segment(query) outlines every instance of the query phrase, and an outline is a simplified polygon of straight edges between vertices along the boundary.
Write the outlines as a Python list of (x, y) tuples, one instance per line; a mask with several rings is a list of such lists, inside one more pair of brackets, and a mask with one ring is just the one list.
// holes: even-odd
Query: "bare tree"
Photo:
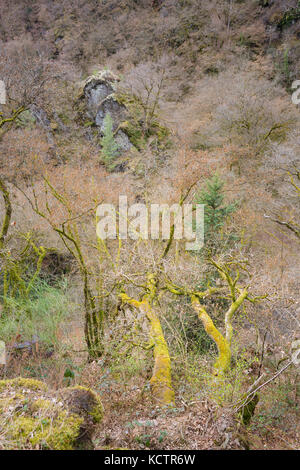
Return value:
[[(280, 215), (273, 216), (265, 215), (265, 217), (270, 219), (277, 224), (286, 228), (300, 241), (300, 227), (299, 214), (296, 207), (292, 207), (294, 208), (290, 212), (289, 217), (284, 217)], [(294, 168), (295, 169), (288, 172), (290, 183), (295, 192), (295, 195), (300, 198), (300, 169)]]
[[(6, 103), (0, 107), (0, 142), (4, 134), (13, 128), (21, 114), (25, 111), (29, 109), (31, 105), (40, 103), (44, 101), (46, 92), (46, 84), (50, 76), (50, 65), (46, 60), (42, 49), (36, 48), (31, 39), (26, 39), (21, 42), (17, 40), (6, 43), (4, 48), (4, 44), (0, 44), (0, 78), (4, 81), (6, 90)], [(4, 240), (7, 235), (11, 218), (12, 211), (12, 207), (8, 183), (8, 179), (4, 174), (0, 176), (0, 191), (3, 197), (5, 210), (2, 223), (2, 228), (0, 234), (0, 249), (2, 249), (4, 244)]]
[(30, 39), (26, 39), (21, 42), (17, 40), (6, 43), (4, 48), (2, 43), (0, 46), (0, 78), (5, 82), (7, 100), (6, 104), (2, 106), (0, 117), (0, 137), (11, 128), (22, 113), (30, 108), (33, 104), (38, 105), (44, 102), (46, 94), (46, 84), (50, 77), (50, 65), (47, 61), (42, 48), (37, 48)]
[[(233, 329), (232, 322), (235, 314), (246, 300), (252, 303), (257, 302), (267, 297), (267, 295), (255, 297), (251, 296), (249, 291), (251, 283), (250, 280), (241, 282), (241, 271), (249, 275), (246, 262), (241, 262), (237, 260), (233, 260), (229, 262), (220, 262), (210, 259), (209, 262), (217, 271), (224, 285), (213, 287), (208, 284), (207, 288), (200, 291), (193, 291), (190, 287), (184, 288), (173, 284), (172, 281), (167, 282), (166, 288), (172, 293), (176, 295), (184, 295), (189, 297), (193, 307), (203, 325), (206, 332), (215, 343), (218, 350), (218, 356), (214, 366), (214, 375), (221, 376), (230, 368), (231, 358), (231, 346), (233, 334)], [(212, 318), (209, 313), (205, 303), (207, 299), (216, 295), (229, 300), (229, 306), (224, 315), (224, 323), (225, 335), (216, 327)]]
[(136, 68), (132, 70), (126, 78), (121, 84), (120, 88), (125, 94), (130, 88), (132, 96), (136, 98), (138, 107), (142, 108), (142, 116), (136, 115), (137, 119), (141, 121), (144, 135), (146, 135), (150, 132), (158, 113), (163, 88), (166, 78), (166, 58), (164, 57), (157, 63), (150, 62), (139, 64)]

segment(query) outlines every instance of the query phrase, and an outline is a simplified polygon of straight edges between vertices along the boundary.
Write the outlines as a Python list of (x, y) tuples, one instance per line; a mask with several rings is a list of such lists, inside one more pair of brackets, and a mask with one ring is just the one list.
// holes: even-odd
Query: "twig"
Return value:
[[(289, 361), (287, 365), (285, 366), (278, 372), (272, 377), (255, 389), (251, 391), (252, 386), (250, 389), (250, 394), (249, 392), (248, 394), (249, 390), (248, 391), (246, 397), (241, 405), (235, 410), (236, 412), (240, 410), (247, 402), (250, 397), (251, 397), (258, 391), (269, 383), (274, 380), (291, 365), (293, 364), (293, 361)], [(260, 379), (262, 376), (259, 377), (259, 378)], [(257, 382), (258, 381), (254, 382), (257, 383)]]

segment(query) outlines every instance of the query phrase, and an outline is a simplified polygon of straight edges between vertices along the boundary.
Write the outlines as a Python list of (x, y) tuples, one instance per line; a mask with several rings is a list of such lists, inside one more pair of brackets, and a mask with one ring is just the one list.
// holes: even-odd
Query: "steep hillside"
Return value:
[[(0, 1), (0, 78), (6, 86), (6, 102), (0, 105), (0, 334), (7, 347), (6, 365), (0, 365), (0, 378), (34, 377), (56, 390), (76, 385), (93, 388), (101, 397), (105, 409), (103, 421), (94, 428), (93, 447), (101, 449), (206, 449), (210, 448), (299, 449), (299, 366), (291, 358), (300, 338), (299, 270), (300, 212), (300, 110), (296, 91), (300, 77), (300, 2), (296, 0), (65, 0), (58, 2), (43, 0)], [(126, 196), (128, 204), (205, 204), (204, 230), (205, 243), (200, 252), (188, 252), (173, 226), (168, 237), (128, 240), (118, 235), (105, 242), (96, 233), (96, 209), (99, 204), (114, 204), (119, 221), (119, 196)], [(0, 449), (20, 446), (16, 440), (0, 434)], [(252, 390), (271, 379), (256, 395)]]

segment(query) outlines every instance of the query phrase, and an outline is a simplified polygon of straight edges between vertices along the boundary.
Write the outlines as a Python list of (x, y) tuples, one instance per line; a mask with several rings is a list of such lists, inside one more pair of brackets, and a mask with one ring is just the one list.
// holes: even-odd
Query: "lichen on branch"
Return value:
[(143, 315), (147, 317), (150, 325), (149, 343), (154, 345), (153, 346), (154, 365), (150, 382), (153, 396), (161, 405), (170, 405), (174, 404), (174, 392), (172, 387), (171, 372), (171, 361), (168, 348), (161, 325), (161, 322), (153, 304), (155, 304), (156, 292), (157, 287), (155, 277), (151, 274), (149, 274), (147, 284), (148, 288), (146, 293), (140, 302), (124, 293), (119, 294), (122, 302), (131, 305), (140, 310)]

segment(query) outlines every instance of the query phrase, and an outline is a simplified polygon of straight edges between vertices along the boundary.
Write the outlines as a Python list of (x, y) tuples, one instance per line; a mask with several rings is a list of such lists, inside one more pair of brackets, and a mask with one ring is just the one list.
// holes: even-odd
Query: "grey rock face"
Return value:
[(131, 142), (130, 142), (129, 138), (126, 133), (121, 130), (119, 130), (116, 135), (115, 139), (118, 145), (120, 153), (128, 151), (132, 146)]
[(85, 95), (87, 102), (88, 114), (90, 118), (95, 119), (99, 105), (103, 100), (113, 93), (113, 88), (109, 83), (105, 83), (101, 80), (93, 81), (88, 84), (85, 89)]
[(104, 129), (103, 124), (105, 117), (109, 112), (111, 116), (113, 121), (113, 130), (115, 131), (118, 127), (122, 121), (126, 120), (126, 108), (122, 105), (118, 103), (112, 94), (111, 94), (101, 102), (101, 103), (98, 107), (95, 119), (95, 123), (99, 128), (101, 135)]
[(87, 79), (84, 88), (84, 92), (87, 108), (87, 114), (95, 123), (101, 137), (103, 136), (104, 126), (103, 126), (105, 117), (109, 113), (111, 116), (113, 123), (113, 131), (116, 132), (115, 137), (116, 141), (118, 144), (120, 153), (127, 151), (132, 147), (132, 145), (126, 133), (121, 130), (117, 130), (122, 122), (126, 121), (126, 107), (117, 101), (115, 94), (115, 86), (119, 79), (119, 78), (109, 71), (103, 71)]

